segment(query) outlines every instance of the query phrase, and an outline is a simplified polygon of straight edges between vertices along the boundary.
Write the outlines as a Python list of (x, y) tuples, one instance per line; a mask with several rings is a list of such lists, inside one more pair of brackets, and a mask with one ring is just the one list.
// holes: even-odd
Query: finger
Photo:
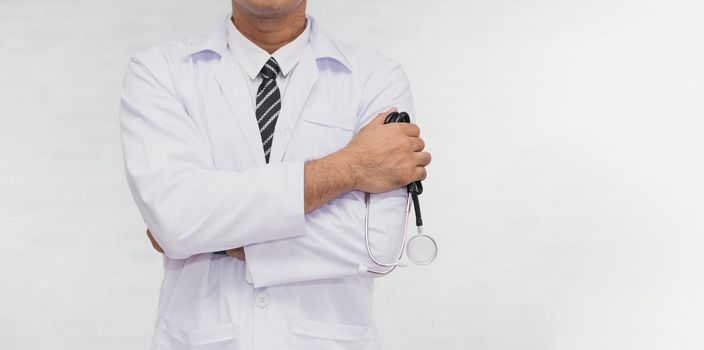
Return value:
[(238, 249), (233, 249), (226, 251), (226, 254), (231, 257), (241, 260), (245, 261), (245, 254), (243, 249), (241, 248), (236, 248)]
[(422, 151), (425, 147), (425, 143), (423, 139), (419, 137), (413, 137), (411, 141), (413, 150), (414, 152), (418, 152)]
[(415, 181), (424, 180), (427, 176), (427, 172), (424, 166), (417, 166), (414, 171), (414, 177), (413, 181)]
[(431, 163), (432, 155), (428, 152), (418, 152), (416, 153), (415, 154), (416, 160), (416, 164), (419, 166), (425, 167)]
[(242, 257), (239, 250), (237, 249), (230, 249), (232, 250), (227, 250), (226, 253), (229, 256), (234, 258), (241, 259)]
[(150, 230), (148, 228), (146, 232), (146, 233), (154, 249), (158, 251), (160, 253), (164, 253), (163, 249), (160, 246), (156, 241), (153, 236)]
[(405, 135), (413, 137), (419, 137), (420, 133), (420, 129), (416, 124), (404, 123), (399, 123), (400, 127), (403, 131)]

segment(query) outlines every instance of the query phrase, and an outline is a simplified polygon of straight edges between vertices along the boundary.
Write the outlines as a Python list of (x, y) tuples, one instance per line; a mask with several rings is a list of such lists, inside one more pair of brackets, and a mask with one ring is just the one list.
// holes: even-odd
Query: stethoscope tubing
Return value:
[(389, 268), (383, 271), (368, 269), (367, 267), (366, 272), (385, 275), (391, 272), (400, 265), (404, 253), (407, 240), (408, 223), (410, 214), (410, 209), (412, 200), (410, 191), (407, 195), (403, 234), (402, 242), (400, 246), (400, 249), (394, 262), (383, 262), (376, 258), (371, 248), (369, 236), (370, 199), (371, 195), (369, 193), (365, 193), (365, 203), (366, 207), (365, 222), (365, 241), (368, 254), (370, 258), (376, 265)]

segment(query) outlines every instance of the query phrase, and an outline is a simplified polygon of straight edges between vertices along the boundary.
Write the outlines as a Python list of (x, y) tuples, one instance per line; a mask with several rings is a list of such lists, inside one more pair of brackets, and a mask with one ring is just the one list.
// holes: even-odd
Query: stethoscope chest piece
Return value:
[(417, 265), (427, 265), (433, 262), (437, 256), (438, 250), (435, 240), (431, 237), (422, 233), (421, 227), (420, 226), (418, 234), (410, 238), (406, 244), (406, 255), (411, 262)]

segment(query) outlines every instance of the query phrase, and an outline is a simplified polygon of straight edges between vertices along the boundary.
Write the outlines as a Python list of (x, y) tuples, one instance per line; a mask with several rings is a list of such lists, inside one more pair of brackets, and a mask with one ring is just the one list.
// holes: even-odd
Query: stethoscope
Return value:
[[(378, 274), (387, 274), (394, 270), (397, 266), (405, 266), (405, 263), (401, 261), (405, 250), (407, 256), (410, 261), (417, 265), (427, 265), (433, 262), (437, 256), (438, 252), (437, 244), (433, 238), (423, 233), (423, 225), (418, 196), (422, 193), (423, 189), (422, 184), (419, 180), (407, 185), (407, 196), (404, 223), (403, 236), (400, 248), (395, 261), (391, 262), (381, 262), (372, 252), (369, 236), (370, 203), (371, 193), (365, 193), (365, 204), (366, 208), (365, 217), (365, 241), (368, 254), (370, 258), (376, 265), (388, 268), (385, 270), (375, 270), (363, 265), (359, 267), (361, 272), (366, 272)], [(401, 122), (410, 123), (410, 116), (405, 112), (391, 112), (385, 119), (384, 123)], [(411, 203), (413, 204), (417, 230), (417, 234), (407, 240), (408, 223), (410, 212)]]

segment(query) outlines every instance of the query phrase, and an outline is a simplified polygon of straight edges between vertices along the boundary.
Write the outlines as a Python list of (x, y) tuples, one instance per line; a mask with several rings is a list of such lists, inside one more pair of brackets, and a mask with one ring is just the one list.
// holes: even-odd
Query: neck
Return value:
[(236, 28), (247, 38), (255, 44), (266, 51), (271, 54), (286, 44), (292, 41), (305, 30), (306, 25), (305, 6), (305, 0), (292, 11), (277, 17), (270, 17), (264, 18), (255, 16), (239, 6), (233, 0), (233, 15), (231, 19)]

